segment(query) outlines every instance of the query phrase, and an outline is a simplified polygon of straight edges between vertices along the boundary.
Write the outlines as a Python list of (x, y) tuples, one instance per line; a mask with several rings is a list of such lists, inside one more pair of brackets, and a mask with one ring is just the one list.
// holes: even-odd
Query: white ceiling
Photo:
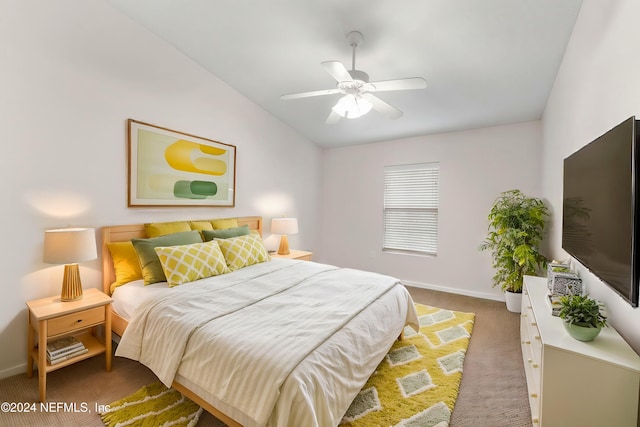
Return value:
[[(323, 147), (334, 147), (527, 121), (540, 119), (583, 0), (203, 0), (109, 0), (114, 6), (200, 64), (222, 80), (312, 141)], [(352, 30), (363, 32), (364, 41), (357, 51), (356, 68), (368, 73), (372, 81), (424, 76), (428, 84), (427, 89), (377, 93), (379, 97), (405, 113), (400, 119), (390, 120), (373, 111), (358, 119), (344, 120), (334, 125), (325, 125), (325, 119), (340, 96), (335, 95), (284, 101), (279, 98), (283, 94), (334, 88), (336, 84), (319, 63), (336, 59), (351, 69), (351, 48), (344, 36)]]

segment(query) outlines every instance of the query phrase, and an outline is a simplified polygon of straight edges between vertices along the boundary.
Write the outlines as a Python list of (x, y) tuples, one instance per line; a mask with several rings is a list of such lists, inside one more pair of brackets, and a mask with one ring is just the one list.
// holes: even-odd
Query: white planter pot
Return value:
[(521, 313), (522, 293), (516, 293), (505, 291), (506, 306), (508, 311), (516, 313)]

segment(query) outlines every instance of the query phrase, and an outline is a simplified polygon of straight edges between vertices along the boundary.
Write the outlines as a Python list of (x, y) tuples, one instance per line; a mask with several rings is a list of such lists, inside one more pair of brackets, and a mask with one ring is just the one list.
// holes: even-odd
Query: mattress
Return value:
[(167, 384), (176, 379), (215, 407), (246, 426), (316, 426), (337, 425), (349, 405), (386, 353), (406, 324), (418, 329), (418, 321), (410, 295), (397, 280), (385, 276), (302, 261), (277, 259), (270, 262), (244, 268), (236, 272), (171, 288), (163, 284), (146, 286), (133, 282), (114, 291), (114, 310), (131, 321), (116, 354), (139, 360), (151, 368)]
[(132, 317), (137, 307), (146, 299), (165, 294), (171, 290), (166, 282), (160, 282), (145, 286), (142, 280), (136, 280), (116, 288), (112, 295), (112, 310), (118, 314), (128, 322)]

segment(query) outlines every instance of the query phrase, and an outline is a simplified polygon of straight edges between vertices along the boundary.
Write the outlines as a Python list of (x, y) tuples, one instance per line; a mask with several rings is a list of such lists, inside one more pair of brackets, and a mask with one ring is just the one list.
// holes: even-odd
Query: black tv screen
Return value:
[(571, 155), (564, 160), (562, 247), (572, 256), (613, 289), (634, 307), (638, 307), (638, 237), (637, 208), (638, 174), (636, 169), (638, 152), (638, 121), (631, 117)]

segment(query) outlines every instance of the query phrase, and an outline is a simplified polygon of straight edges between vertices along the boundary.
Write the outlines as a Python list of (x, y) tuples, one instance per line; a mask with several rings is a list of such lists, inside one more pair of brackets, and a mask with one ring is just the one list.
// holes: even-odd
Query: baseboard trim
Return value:
[[(26, 369), (27, 365), (25, 362), (24, 364), (18, 365), (11, 368), (0, 371), (0, 380), (6, 378), (20, 374), (25, 374), (26, 376)], [(37, 377), (37, 372), (35, 374)]]
[(469, 296), (477, 298), (486, 299), (505, 302), (504, 294), (497, 295), (491, 293), (477, 292), (456, 288), (435, 285), (424, 283), (402, 280), (402, 283), (412, 287), (420, 288), (462, 295)]

